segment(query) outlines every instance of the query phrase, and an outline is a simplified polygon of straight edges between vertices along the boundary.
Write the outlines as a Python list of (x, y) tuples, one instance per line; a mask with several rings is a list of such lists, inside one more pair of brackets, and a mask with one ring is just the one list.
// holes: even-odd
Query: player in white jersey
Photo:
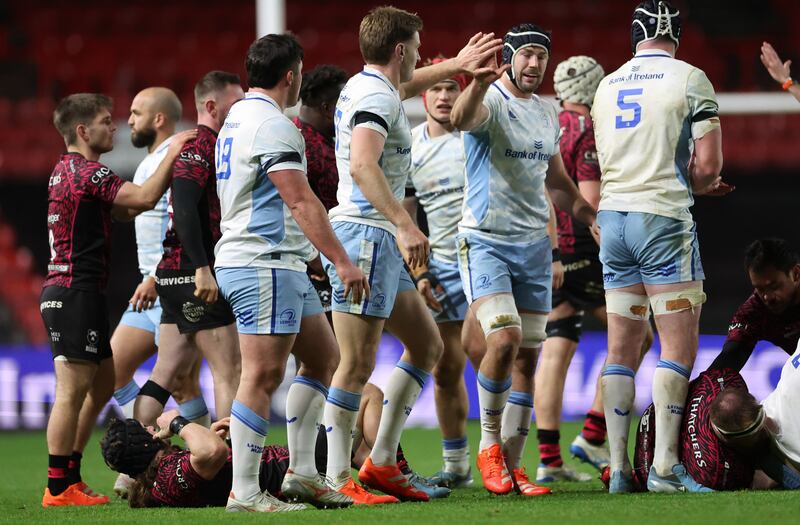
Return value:
[(412, 131), (400, 101), (416, 95), (440, 81), (460, 73), (471, 72), (489, 55), (500, 49), (492, 34), (474, 36), (456, 58), (414, 71), (419, 58), (421, 18), (393, 7), (378, 7), (369, 12), (360, 24), (359, 43), (366, 67), (347, 82), (340, 95), (336, 111), (336, 159), (340, 179), (338, 191), (339, 206), (329, 211), (335, 232), (350, 256), (368, 274), (372, 293), (368, 301), (348, 300), (329, 260), (324, 260), (333, 288), (333, 320), (343, 359), (334, 377), (324, 419), (329, 431), (327, 475), (334, 488), (352, 482), (350, 471), (351, 437), (363, 387), (372, 372), (383, 327), (400, 339), (407, 348), (385, 387), (385, 404), (375, 444), (358, 477), (368, 485), (403, 499), (427, 501), (429, 495), (415, 488), (397, 467), (395, 454), (404, 423), (443, 349), (437, 328), (403, 265), (403, 257), (412, 270), (428, 261), (429, 243), (401, 205), (411, 164)]
[(603, 79), (596, 93), (592, 110), (598, 155), (602, 173), (598, 222), (602, 231), (601, 258), (608, 316), (609, 355), (601, 379), (610, 450), (611, 492), (630, 491), (630, 465), (627, 452), (627, 438), (634, 397), (634, 372), (647, 328), (652, 307), (663, 351), (654, 376), (653, 391), (657, 430), (653, 465), (648, 476), (649, 491), (708, 491), (693, 480), (679, 462), (677, 440), (691, 369), (697, 352), (699, 315), (706, 298), (702, 285), (704, 275), (700, 259), (696, 229), (689, 210), (695, 194), (723, 195), (733, 189), (718, 177), (722, 166), (721, 133), (714, 90), (703, 71), (674, 58), (680, 35), (679, 12), (663, 1), (647, 0), (634, 10), (631, 33), (633, 59)]
[[(427, 219), (431, 251), (428, 264), (419, 266), (413, 273), (417, 288), (431, 310), (444, 345), (443, 353), (433, 370), (435, 403), (442, 436), (444, 469), (431, 478), (434, 483), (451, 488), (465, 487), (472, 484), (466, 426), (468, 403), (466, 387), (463, 376), (467, 357), (461, 344), (461, 334), (467, 303), (460, 280), (454, 247), (463, 198), (465, 157), (460, 133), (450, 124), (450, 111), (455, 100), (468, 83), (468, 78), (462, 74), (433, 85), (422, 94), (427, 120), (412, 130), (412, 161), (409, 175), (407, 196), (402, 203), (412, 219), (416, 219), (418, 205), (421, 205)], [(446, 59), (436, 58), (425, 65), (440, 63)]]
[(307, 182), (303, 135), (282, 112), (297, 103), (300, 91), (303, 50), (293, 36), (269, 34), (255, 41), (248, 50), (246, 61), (249, 90), (231, 109), (217, 138), (215, 155), (222, 235), (215, 248), (215, 268), (221, 294), (231, 306), (236, 317), (242, 361), (242, 375), (232, 408), (230, 430), (233, 455), (233, 479), (227, 510), (265, 512), (299, 510), (306, 506), (287, 504), (260, 490), (258, 477), (261, 454), (267, 432), (271, 396), (284, 377), (286, 361), (291, 351), (302, 362), (285, 401), (290, 464), (282, 485), (282, 495), (323, 507), (342, 507), (354, 502), (349, 496), (328, 488), (315, 467), (315, 442), (330, 379), (338, 362), (336, 341), (306, 271), (306, 264), (316, 256), (315, 245), (336, 263), (337, 274), (345, 286), (345, 295), (353, 294), (358, 301), (370, 291), (364, 274), (351, 263), (333, 234), (324, 209)]
[(478, 465), (485, 486), (490, 492), (504, 494), (515, 490), (528, 497), (551, 492), (532, 484), (519, 464), (520, 448), (503, 447), (501, 442), (523, 444), (515, 432), (501, 432), (504, 427), (525, 428), (529, 425), (532, 402), (532, 383), (524, 391), (512, 386), (511, 371), (517, 356), (533, 355), (527, 363), (518, 363), (533, 372), (536, 352), (546, 337), (544, 329), (551, 304), (551, 286), (552, 242), (546, 230), (550, 212), (545, 186), (560, 209), (568, 211), (580, 221), (594, 227), (595, 213), (566, 174), (559, 150), (560, 130), (555, 108), (534, 94), (541, 83), (550, 53), (550, 35), (533, 23), (513, 27), (504, 37), (503, 66), (498, 67), (494, 55), (475, 76), (475, 80), (457, 100), (451, 115), (453, 124), (463, 132), (467, 164), (467, 183), (457, 245), (462, 282), (470, 305), (470, 316), (476, 317), (486, 337), (487, 350), (478, 372), (478, 388), (481, 411), (481, 440), (478, 457)]

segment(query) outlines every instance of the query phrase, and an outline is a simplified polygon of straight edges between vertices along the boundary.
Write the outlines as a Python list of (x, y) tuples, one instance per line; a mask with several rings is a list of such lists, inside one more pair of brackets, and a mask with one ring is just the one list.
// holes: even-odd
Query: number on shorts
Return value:
[(644, 89), (640, 88), (634, 89), (623, 89), (618, 92), (617, 105), (621, 111), (633, 111), (633, 115), (631, 119), (626, 120), (623, 115), (618, 115), (616, 118), (615, 124), (616, 129), (634, 128), (641, 122), (641, 107), (639, 103), (625, 100), (627, 98), (642, 95)]

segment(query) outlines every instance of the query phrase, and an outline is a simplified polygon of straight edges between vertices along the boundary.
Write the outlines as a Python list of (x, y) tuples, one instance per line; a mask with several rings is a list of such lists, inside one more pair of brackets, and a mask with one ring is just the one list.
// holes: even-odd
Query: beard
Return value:
[(131, 131), (131, 141), (134, 147), (139, 148), (150, 147), (154, 143), (156, 136), (156, 130), (153, 128), (147, 128), (140, 131)]

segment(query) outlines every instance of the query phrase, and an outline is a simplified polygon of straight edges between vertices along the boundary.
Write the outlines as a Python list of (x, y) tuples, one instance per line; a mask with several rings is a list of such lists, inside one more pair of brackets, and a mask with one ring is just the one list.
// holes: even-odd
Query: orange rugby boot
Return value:
[(375, 505), (384, 504), (397, 503), (400, 501), (393, 496), (387, 495), (376, 495), (369, 492), (358, 484), (351, 478), (343, 487), (338, 490), (340, 493), (350, 497), (353, 501), (353, 505)]
[(396, 463), (386, 466), (375, 466), (370, 457), (367, 457), (359, 472), (359, 478), (365, 485), (396, 497), (402, 501), (429, 501), (428, 495), (414, 486), (406, 475), (401, 472)]
[(42, 501), (42, 506), (46, 508), (53, 506), (88, 506), (106, 504), (109, 502), (109, 498), (102, 495), (91, 495), (86, 493), (82, 490), (81, 483), (77, 483), (70, 485), (63, 493), (54, 496), (50, 493), (49, 488), (46, 487)]
[(495, 444), (479, 451), (477, 459), (477, 466), (480, 472), (484, 486), (489, 492), (500, 495), (507, 494), (513, 490), (513, 483), (512, 478), (507, 469), (500, 444)]
[(550, 488), (537, 485), (531, 482), (523, 466), (522, 468), (513, 469), (511, 476), (514, 484), (515, 491), (520, 495), (529, 497), (546, 495), (552, 492)]

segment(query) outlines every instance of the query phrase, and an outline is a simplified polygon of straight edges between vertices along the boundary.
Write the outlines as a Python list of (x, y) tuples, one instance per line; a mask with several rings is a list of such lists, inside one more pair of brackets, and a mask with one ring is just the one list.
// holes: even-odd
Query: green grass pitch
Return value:
[[(30, 524), (96, 523), (121, 524), (159, 524), (242, 523), (312, 523), (337, 524), (442, 523), (467, 524), (498, 523), (564, 525), (572, 524), (591, 525), (653, 524), (684, 525), (794, 523), (800, 512), (800, 497), (790, 492), (744, 492), (701, 495), (681, 494), (672, 495), (642, 494), (611, 496), (605, 493), (600, 482), (554, 484), (554, 495), (535, 498), (524, 498), (514, 495), (498, 497), (490, 495), (479, 486), (456, 491), (447, 499), (424, 503), (408, 503), (375, 507), (325, 511), (313, 510), (296, 513), (264, 516), (258, 515), (226, 514), (222, 508), (190, 509), (130, 509), (124, 501), (113, 499), (110, 505), (92, 508), (41, 508), (41, 501), (46, 475), (46, 448), (44, 432), (0, 433), (0, 522)], [(441, 460), (439, 431), (432, 429), (409, 429), (404, 433), (403, 445), (410, 463), (419, 472), (428, 475), (439, 469)], [(103, 465), (96, 434), (88, 446), (83, 463), (84, 479), (96, 490), (110, 495), (115, 475)], [(525, 461), (531, 476), (535, 473), (537, 459), (535, 437), (532, 430)], [(569, 443), (580, 427), (575, 423), (566, 423), (562, 431), (562, 450), (566, 451)], [(274, 424), (268, 440), (280, 444), (285, 441), (285, 433)], [(474, 458), (479, 432), (477, 424), (471, 423), (469, 429)], [(591, 473), (590, 468), (578, 467)]]

